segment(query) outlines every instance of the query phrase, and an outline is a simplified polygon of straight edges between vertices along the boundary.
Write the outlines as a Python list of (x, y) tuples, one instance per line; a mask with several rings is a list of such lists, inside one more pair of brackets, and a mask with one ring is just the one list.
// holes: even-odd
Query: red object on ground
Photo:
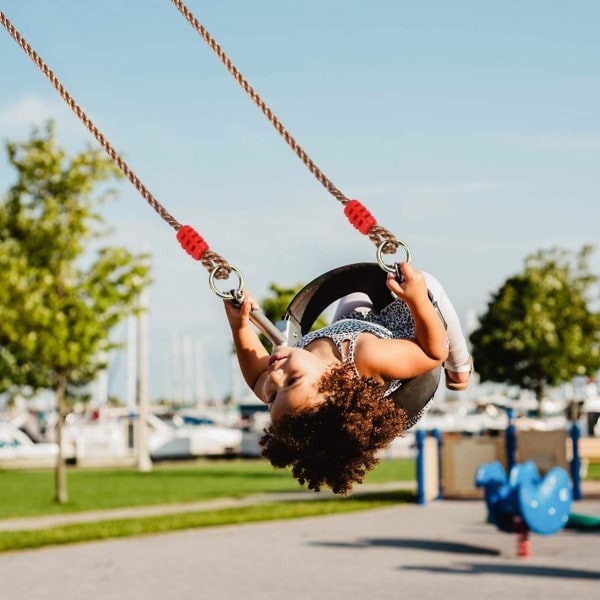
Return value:
[(518, 516), (517, 529), (517, 553), (519, 557), (527, 558), (531, 556), (530, 536), (530, 532), (523, 520)]

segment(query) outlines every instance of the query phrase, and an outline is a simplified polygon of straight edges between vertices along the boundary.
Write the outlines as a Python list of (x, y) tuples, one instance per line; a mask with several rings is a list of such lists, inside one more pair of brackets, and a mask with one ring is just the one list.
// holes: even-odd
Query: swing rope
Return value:
[(349, 200), (317, 166), (289, 132), (278, 118), (232, 62), (222, 48), (181, 0), (171, 0), (175, 6), (217, 56), (232, 76), (247, 94), (289, 146), (308, 169), (333, 197), (345, 206), (344, 212), (352, 225), (362, 233), (368, 236), (377, 247), (383, 246), (383, 253), (392, 253), (402, 244), (392, 233), (377, 224), (375, 219), (367, 209), (357, 200)]
[(49, 67), (13, 25), (1, 10), (0, 21), (11, 36), (45, 76), (65, 102), (100, 144), (108, 155), (115, 163), (147, 202), (157, 213), (161, 218), (177, 231), (177, 239), (188, 254), (198, 261), (218, 279), (227, 279), (233, 268), (223, 257), (209, 249), (208, 245), (200, 235), (191, 227), (187, 225), (182, 225), (174, 218), (145, 186), (84, 111), (69, 93)]
[[(216, 252), (210, 250), (209, 245), (195, 229), (188, 225), (181, 225), (164, 207), (146, 187), (62, 84), (55, 74), (13, 25), (4, 13), (0, 10), (0, 21), (10, 35), (50, 82), (60, 96), (85, 126), (140, 194), (162, 219), (177, 231), (177, 239), (185, 251), (193, 258), (199, 261), (211, 274), (211, 279), (227, 279), (235, 268)], [(378, 248), (378, 252), (393, 253), (400, 246), (406, 247), (404, 243), (398, 240), (391, 232), (377, 224), (376, 219), (360, 201), (348, 199), (317, 166), (238, 70), (217, 43), (181, 0), (172, 0), (173, 3), (209, 46), (214, 51), (230, 73), (246, 92), (309, 170), (317, 179), (344, 207), (344, 213), (352, 225), (363, 234), (368, 236)]]

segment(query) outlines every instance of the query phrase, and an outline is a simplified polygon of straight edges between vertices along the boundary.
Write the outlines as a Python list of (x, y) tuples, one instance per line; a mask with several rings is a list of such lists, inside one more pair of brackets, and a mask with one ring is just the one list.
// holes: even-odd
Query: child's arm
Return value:
[(380, 339), (374, 336), (362, 335), (357, 341), (355, 359), (357, 368), (362, 375), (369, 376), (382, 380), (411, 378), (422, 374), (442, 364), (448, 354), (448, 340), (444, 326), (428, 295), (426, 282), (422, 274), (407, 263), (401, 263), (401, 269), (404, 277), (402, 283), (398, 283), (393, 276), (389, 275), (387, 284), (390, 290), (407, 304), (415, 322), (415, 340), (404, 339), (398, 340)]
[(403, 277), (402, 283), (398, 282), (392, 274), (388, 275), (387, 283), (388, 287), (396, 296), (404, 301), (408, 306), (415, 322), (415, 338), (417, 343), (427, 355), (434, 359), (443, 361), (447, 357), (449, 343), (446, 330), (438, 313), (428, 296), (427, 284), (422, 273), (404, 261), (400, 266)]
[(231, 330), (237, 358), (243, 377), (256, 396), (264, 402), (265, 400), (262, 396), (262, 384), (268, 368), (269, 355), (260, 340), (249, 319), (250, 311), (259, 308), (256, 300), (247, 293), (242, 304), (238, 309), (231, 301), (224, 301), (225, 310)]

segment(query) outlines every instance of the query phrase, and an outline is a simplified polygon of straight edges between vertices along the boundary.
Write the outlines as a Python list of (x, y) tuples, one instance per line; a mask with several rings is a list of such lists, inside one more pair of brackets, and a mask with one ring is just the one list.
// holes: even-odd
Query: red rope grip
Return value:
[(376, 224), (376, 220), (366, 207), (365, 207), (357, 200), (353, 199), (348, 202), (344, 208), (344, 213), (352, 225), (363, 234), (367, 234), (372, 226)]
[(199, 260), (208, 249), (209, 247), (205, 240), (197, 233), (195, 229), (188, 225), (183, 225), (177, 232), (177, 239), (182, 247), (190, 256), (196, 260)]

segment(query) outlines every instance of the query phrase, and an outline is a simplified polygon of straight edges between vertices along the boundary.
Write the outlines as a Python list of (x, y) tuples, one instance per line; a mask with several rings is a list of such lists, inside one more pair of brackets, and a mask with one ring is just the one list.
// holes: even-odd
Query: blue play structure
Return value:
[(476, 473), (476, 486), (484, 488), (489, 520), (501, 530), (510, 533), (522, 533), (529, 531), (539, 534), (548, 535), (555, 533), (567, 525), (573, 498), (571, 483), (567, 472), (558, 466), (550, 469), (543, 478), (539, 474), (536, 465), (530, 461), (520, 465), (514, 465), (507, 474), (500, 462), (495, 461), (489, 464), (481, 465)]
[(544, 535), (552, 534), (565, 527), (568, 521), (573, 498), (581, 498), (579, 472), (580, 468), (577, 447), (579, 429), (574, 423), (571, 429), (574, 453), (572, 463), (573, 485), (566, 470), (559, 467), (551, 468), (542, 479), (534, 462), (528, 461), (521, 465), (516, 464), (517, 446), (516, 429), (513, 418), (513, 410), (509, 409), (509, 424), (506, 433), (508, 476), (501, 464), (496, 461), (479, 467), (476, 474), (476, 486), (484, 488), (489, 520), (502, 531), (523, 533), (530, 531)]
[[(489, 522), (504, 532), (517, 534), (517, 551), (519, 556), (530, 556), (529, 534), (551, 535), (566, 527), (595, 528), (599, 525), (596, 521), (585, 518), (575, 519), (571, 512), (573, 501), (582, 499), (580, 470), (581, 464), (578, 445), (580, 434), (578, 425), (573, 423), (569, 433), (572, 443), (572, 458), (569, 465), (570, 476), (566, 469), (558, 466), (550, 469), (542, 478), (535, 463), (530, 461), (517, 465), (517, 433), (512, 413), (509, 408), (509, 424), (505, 433), (506, 469), (501, 462), (497, 461), (479, 465), (475, 475), (475, 487), (483, 488)], [(423, 431), (416, 431), (417, 449), (417, 499), (420, 504), (425, 504), (430, 499), (442, 497), (442, 438), (437, 431), (430, 437)], [(436, 497), (435, 492), (435, 478), (438, 484)], [(425, 450), (427, 441), (429, 450)]]

